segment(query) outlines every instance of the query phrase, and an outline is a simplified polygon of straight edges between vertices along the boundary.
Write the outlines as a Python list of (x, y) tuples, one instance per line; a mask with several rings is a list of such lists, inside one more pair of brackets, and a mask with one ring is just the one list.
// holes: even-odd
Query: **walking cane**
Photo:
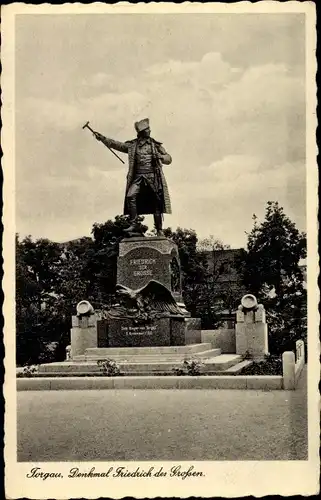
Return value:
[[(82, 128), (84, 129), (87, 128), (94, 134), (96, 134), (96, 132), (89, 126), (89, 122), (88, 120)], [(105, 146), (120, 160), (124, 165), (125, 163), (111, 148), (105, 144)]]

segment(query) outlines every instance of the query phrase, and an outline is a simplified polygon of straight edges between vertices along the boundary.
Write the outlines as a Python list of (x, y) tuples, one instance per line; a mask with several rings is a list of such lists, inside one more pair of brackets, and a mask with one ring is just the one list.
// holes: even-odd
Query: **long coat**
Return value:
[[(162, 213), (171, 214), (171, 203), (167, 184), (163, 173), (162, 164), (168, 165), (171, 164), (172, 160), (171, 156), (165, 150), (161, 143), (153, 139), (151, 139), (153, 157), (156, 170), (158, 170), (160, 183), (162, 200), (161, 199)], [(109, 138), (103, 137), (101, 140), (106, 146), (121, 152), (128, 153), (128, 157), (129, 167), (127, 175), (127, 181), (125, 194), (124, 211), (124, 215), (128, 214), (128, 209), (126, 201), (128, 191), (135, 177), (136, 157), (137, 139), (124, 142), (117, 141)], [(147, 214), (154, 213), (150, 207), (144, 203), (139, 210), (139, 214)]]

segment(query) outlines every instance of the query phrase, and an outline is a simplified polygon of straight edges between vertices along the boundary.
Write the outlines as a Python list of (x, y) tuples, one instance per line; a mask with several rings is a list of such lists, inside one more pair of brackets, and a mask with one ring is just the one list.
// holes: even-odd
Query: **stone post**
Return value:
[(297, 341), (296, 342), (296, 346), (295, 367), (295, 385), (296, 385), (305, 364), (305, 348), (303, 340), (299, 340)]
[(240, 354), (243, 355), (247, 353), (252, 356), (253, 359), (258, 361), (263, 359), (266, 354), (268, 354), (268, 331), (265, 319), (265, 311), (263, 305), (257, 303), (256, 296), (248, 294), (241, 299), (241, 304), (238, 308), (236, 316), (235, 334), (236, 348), (236, 354)]
[(283, 378), (283, 388), (286, 390), (294, 390), (295, 388), (295, 356), (294, 352), (290, 351), (285, 351), (282, 356)]
[(72, 317), (71, 342), (71, 358), (72, 360), (75, 356), (84, 355), (87, 348), (93, 348), (98, 346), (97, 333), (97, 317), (91, 305), (88, 301), (81, 301), (77, 306), (77, 315)]
[(305, 363), (305, 349), (303, 340), (300, 340), (296, 341), (296, 362), (302, 362), (304, 365)]
[(66, 361), (72, 360), (71, 359), (71, 345), (68, 345), (66, 348)]

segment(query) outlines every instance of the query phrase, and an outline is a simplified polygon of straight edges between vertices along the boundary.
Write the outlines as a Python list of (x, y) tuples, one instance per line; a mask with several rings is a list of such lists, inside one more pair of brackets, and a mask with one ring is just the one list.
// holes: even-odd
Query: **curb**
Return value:
[(23, 391), (50, 390), (98, 390), (113, 389), (117, 390), (122, 389), (218, 389), (283, 390), (283, 376), (236, 376), (134, 376), (112, 377), (64, 377), (60, 378), (46, 377), (17, 378), (17, 391)]

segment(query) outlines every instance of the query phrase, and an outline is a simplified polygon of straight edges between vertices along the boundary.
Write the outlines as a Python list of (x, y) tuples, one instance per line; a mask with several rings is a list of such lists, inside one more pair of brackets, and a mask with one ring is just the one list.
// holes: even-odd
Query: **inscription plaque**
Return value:
[(147, 246), (143, 246), (131, 250), (124, 255), (118, 258), (117, 275), (117, 283), (118, 283), (133, 289), (137, 289), (143, 287), (152, 279), (158, 281), (163, 284), (169, 289), (171, 289), (170, 255), (165, 255), (154, 248), (151, 248)]
[(114, 318), (109, 320), (108, 331), (108, 343), (109, 347), (134, 347), (157, 346), (170, 346), (170, 318), (160, 318), (148, 323), (137, 324), (131, 318)]

